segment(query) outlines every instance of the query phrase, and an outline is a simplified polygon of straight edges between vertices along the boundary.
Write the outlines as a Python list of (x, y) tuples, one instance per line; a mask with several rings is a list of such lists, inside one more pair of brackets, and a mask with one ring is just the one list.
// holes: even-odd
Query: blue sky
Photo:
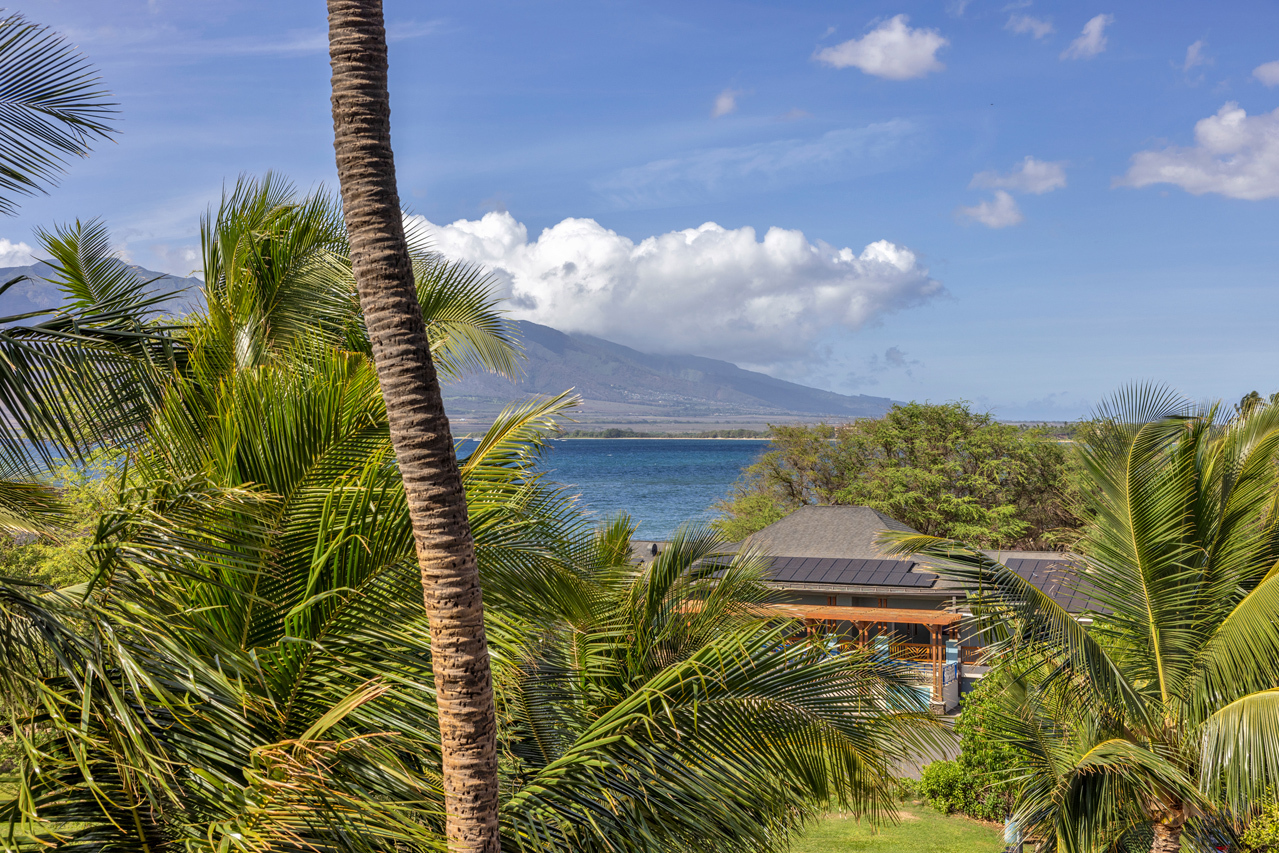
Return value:
[[(1279, 64), (1279, 6), (1271, 2), (1191, 3), (809, 2), (386, 2), (391, 42), (393, 130), (402, 198), (446, 253), (492, 265), (516, 315), (656, 351), (699, 352), (834, 390), (910, 399), (967, 399), (1009, 418), (1075, 418), (1127, 381), (1162, 380), (1199, 399), (1279, 390)], [(97, 66), (121, 105), (119, 138), (73, 166), (60, 187), (0, 225), (0, 262), (17, 262), (34, 228), (78, 217), (105, 217), (124, 255), (144, 266), (185, 275), (194, 268), (199, 215), (237, 175), (276, 170), (305, 188), (334, 181), (323, 2), (56, 0), (9, 7), (68, 33)]]

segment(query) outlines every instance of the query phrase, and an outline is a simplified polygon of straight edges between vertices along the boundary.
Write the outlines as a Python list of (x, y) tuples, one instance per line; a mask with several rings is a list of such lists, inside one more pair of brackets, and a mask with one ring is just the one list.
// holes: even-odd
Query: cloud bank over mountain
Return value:
[(872, 243), (859, 252), (808, 238), (800, 231), (771, 227), (760, 240), (753, 228), (726, 229), (714, 223), (653, 236), (637, 243), (588, 219), (567, 218), (530, 241), (527, 228), (507, 212), (493, 212), (478, 220), (462, 220), (440, 227), (419, 216), (408, 217), (409, 228), (426, 228), (435, 249), (447, 257), (485, 265), (503, 283), (510, 315), (570, 332), (590, 334), (652, 353), (692, 353), (766, 368), (811, 357), (820, 337), (831, 330), (857, 330), (891, 313), (923, 304), (945, 292), (912, 251), (884, 239)]
[(0, 238), (0, 267), (24, 266), (32, 263), (34, 250), (31, 246), (24, 242), (13, 242), (6, 238)]

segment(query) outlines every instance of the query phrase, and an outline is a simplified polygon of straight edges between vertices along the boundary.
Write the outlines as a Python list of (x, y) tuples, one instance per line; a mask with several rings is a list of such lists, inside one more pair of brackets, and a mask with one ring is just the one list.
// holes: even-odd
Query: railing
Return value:
[(960, 662), (967, 664), (980, 664), (984, 651), (984, 647), (970, 646), (961, 646), (959, 649)]
[(889, 644), (889, 656), (896, 660), (920, 662), (932, 662), (933, 647), (927, 644), (919, 644), (899, 642)]
[(928, 663), (906, 662), (910, 665), (914, 681), (921, 686), (929, 686), (932, 682), (933, 672), (932, 665)]
[[(928, 664), (913, 663), (911, 668), (916, 681), (925, 684), (931, 684), (934, 672), (932, 665)], [(961, 666), (958, 662), (941, 666), (942, 683), (943, 687), (961, 678)]]

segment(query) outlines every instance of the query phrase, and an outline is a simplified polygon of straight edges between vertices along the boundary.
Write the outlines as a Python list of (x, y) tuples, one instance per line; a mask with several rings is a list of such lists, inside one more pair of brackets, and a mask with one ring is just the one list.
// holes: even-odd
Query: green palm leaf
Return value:
[(0, 18), (0, 212), (12, 213), (15, 208), (14, 195), (35, 193), (54, 181), (65, 169), (68, 156), (86, 156), (94, 138), (105, 139), (113, 132), (108, 122), (115, 111), (92, 68), (61, 36), (14, 13)]

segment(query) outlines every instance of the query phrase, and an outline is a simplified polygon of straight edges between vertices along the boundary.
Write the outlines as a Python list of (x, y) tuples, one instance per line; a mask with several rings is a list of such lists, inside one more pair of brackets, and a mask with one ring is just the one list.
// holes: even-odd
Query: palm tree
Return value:
[[(0, 331), (0, 393), (12, 426), (0, 447), (7, 465), (28, 479), (60, 455), (106, 444), (129, 452), (138, 462), (153, 458), (158, 438), (173, 456), (197, 448), (140, 491), (181, 514), (202, 506), (207, 525), (226, 541), (214, 549), (224, 555), (253, 528), (252, 513), (234, 524), (217, 514), (245, 496), (222, 497), (216, 482), (191, 463), (216, 442), (182, 444), (171, 431), (176, 426), (197, 426), (184, 437), (208, 437), (221, 395), (264, 366), (311, 373), (304, 357), (339, 343), (357, 369), (371, 346), (360, 317), (343, 234), (333, 203), (321, 192), (299, 201), (287, 184), (269, 177), (261, 182), (242, 180), (205, 223), (207, 312), (177, 323), (157, 317), (166, 300), (144, 294), (148, 285), (109, 252), (109, 237), (101, 223), (77, 224), (42, 234), (66, 307), (9, 319), (14, 322), (40, 320), (35, 326), (11, 325)], [(447, 370), (512, 370), (517, 350), (495, 308), (491, 281), (476, 270), (418, 253), (413, 257), (431, 345)], [(53, 593), (11, 584), (5, 649), (13, 674), (38, 696), (59, 661), (66, 680), (58, 689), (74, 689), (88, 671), (99, 673), (96, 689), (114, 701), (118, 694), (100, 672), (146, 670), (144, 663), (123, 664), (110, 654), (113, 643), (72, 644), (75, 632), (57, 626), (87, 619), (86, 612)], [(17, 481), (0, 490), (0, 521), (7, 529), (47, 531), (43, 518), (57, 519), (57, 504), (49, 487)], [(155, 769), (155, 744), (111, 735), (123, 767)], [(173, 614), (184, 605), (151, 591), (130, 605), (139, 613)], [(42, 638), (53, 658), (31, 671), (22, 640)], [(164, 800), (164, 772), (136, 776), (129, 785)], [(156, 518), (139, 528), (171, 545), (192, 533), (155, 533)], [(353, 371), (366, 392), (376, 387), (368, 364)], [(180, 615), (142, 629), (149, 636), (183, 623)], [(90, 604), (108, 632), (114, 610)], [(106, 732), (121, 724), (110, 711), (101, 716)], [(151, 697), (163, 706), (177, 701), (162, 690)], [(66, 715), (55, 714), (40, 725), (70, 724)], [(114, 590), (130, 587), (124, 580), (112, 581)], [(125, 729), (146, 730), (135, 721)]]
[(328, 0), (336, 157), (354, 273), (388, 416), (391, 437), (407, 496), (433, 641), (435, 689), (438, 695), (449, 846), (458, 851), (497, 851), (500, 847), (495, 711), (480, 584), (464, 494), (435, 369), (413, 282), (410, 255), (403, 227), (390, 139), (386, 40), (380, 0)]
[(895, 548), (934, 557), (941, 571), (969, 582), (980, 621), (1006, 645), (1006, 676), (1011, 683), (1005, 735), (1021, 751), (1028, 768), (1017, 804), (1018, 817), (1050, 841), (1050, 850), (1092, 851), (1129, 833), (1149, 833), (1152, 852), (1177, 851), (1184, 831), (1200, 834), (1247, 808), (1279, 780), (1279, 713), (1279, 480), (1279, 407), (1258, 405), (1228, 423), (1218, 422), (1218, 408), (1203, 410), (1161, 388), (1133, 388), (1103, 407), (1081, 443), (1087, 517), (1081, 590), (1098, 602), (1090, 628), (1002, 564), (957, 543), (923, 537), (894, 536)]
[(13, 195), (33, 193), (54, 182), (58, 174), (66, 169), (66, 156), (87, 156), (92, 139), (108, 139), (112, 131), (107, 119), (115, 112), (92, 67), (61, 36), (14, 13), (0, 17), (0, 138), (0, 213), (13, 213), (16, 207)]

